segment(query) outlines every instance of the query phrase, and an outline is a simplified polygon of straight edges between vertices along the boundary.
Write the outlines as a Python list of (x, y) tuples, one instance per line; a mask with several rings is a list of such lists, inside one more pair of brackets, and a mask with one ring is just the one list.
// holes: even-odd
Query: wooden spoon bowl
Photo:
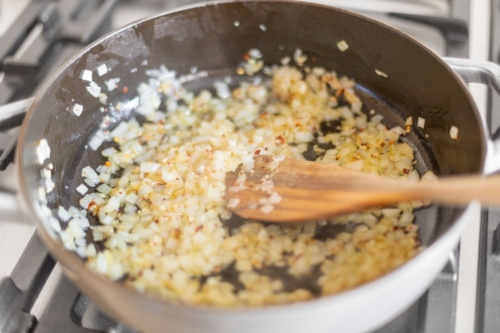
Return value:
[[(268, 166), (274, 162), (270, 156), (256, 156), (254, 168), (243, 182), (238, 183), (238, 178), (241, 173), (240, 169), (226, 175), (226, 200), (231, 211), (245, 218), (271, 222), (297, 222), (312, 221), (381, 206), (389, 206), (402, 202), (417, 200), (429, 200), (444, 204), (465, 205), (474, 200), (478, 200), (485, 204), (500, 205), (500, 176), (485, 177), (481, 175), (465, 176), (455, 176), (443, 178), (436, 182), (413, 182), (376, 176), (337, 166), (316, 162), (286, 158), (274, 170)], [(272, 181), (272, 189), (262, 190), (262, 183), (266, 176)], [(269, 203), (270, 196), (282, 198), (279, 202)]]

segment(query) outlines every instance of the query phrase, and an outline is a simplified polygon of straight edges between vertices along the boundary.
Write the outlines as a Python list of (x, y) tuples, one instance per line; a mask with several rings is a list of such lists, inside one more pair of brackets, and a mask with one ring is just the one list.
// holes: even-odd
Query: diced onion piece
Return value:
[(261, 207), (260, 206), (260, 211), (265, 214), (269, 214), (272, 210), (273, 211), (275, 207), (271, 204), (267, 204), (265, 205)]
[(458, 138), (458, 128), (454, 126), (452, 126), (450, 130), (450, 136), (453, 140), (457, 140)]
[(116, 88), (118, 83), (120, 82), (120, 78), (113, 78), (106, 81), (105, 82), (106, 86), (108, 90), (108, 91), (112, 91)]
[(72, 111), (76, 116), (80, 116), (82, 114), (83, 110), (83, 106), (80, 104), (75, 104), (72, 109)]
[(377, 69), (375, 69), (375, 73), (380, 76), (387, 78), (389, 77), (386, 73)]
[(94, 244), (89, 244), (86, 249), (86, 253), (87, 257), (95, 257), (97, 253), (96, 249)]
[(227, 207), (230, 208), (236, 208), (240, 202), (242, 200), (238, 198), (231, 198), (227, 204)]
[(263, 57), (262, 53), (259, 49), (255, 48), (254, 48), (250, 50), (249, 49), (249, 53), (250, 57), (257, 59), (259, 59)]
[(86, 258), (87, 256), (86, 252), (86, 248), (82, 246), (77, 246), (75, 251), (80, 258)]
[(65, 231), (61, 231), (60, 234), (61, 240), (65, 248), (69, 250), (76, 250), (76, 247), (74, 241), (74, 237), (69, 234), (69, 233)]
[(286, 156), (283, 154), (278, 154), (280, 155), (276, 155), (271, 158), (275, 161), (276, 161), (280, 162), (284, 160)]
[(100, 65), (97, 69), (98, 75), (101, 76), (105, 75), (108, 71), (108, 69), (106, 65), (107, 64), (104, 64)]
[(60, 219), (64, 222), (66, 222), (70, 220), (71, 218), (71, 216), (68, 212), (63, 206), (59, 206), (58, 209), (58, 215)]
[(417, 124), (418, 127), (420, 128), (424, 128), (425, 126), (425, 118), (418, 117)]
[(345, 40), (342, 40), (337, 43), (337, 46), (341, 52), (342, 52), (346, 51), (349, 47), (349, 46)]
[(178, 179), (179, 178), (179, 174), (176, 172), (171, 172), (165, 171), (163, 172), (162, 173), (162, 177), (161, 177), (163, 181), (168, 182), (166, 183), (172, 182)]
[(277, 204), (281, 202), (282, 201), (282, 197), (276, 192), (272, 192), (271, 196), (269, 198), (269, 203), (272, 204)]
[(217, 94), (220, 98), (225, 99), (229, 98), (231, 95), (231, 93), (228, 85), (224, 82), (220, 81), (216, 81), (214, 84), (215, 89)]
[(438, 177), (430, 170), (429, 170), (425, 172), (421, 179), (423, 181), (437, 182), (438, 181)]
[(287, 66), (290, 62), (291, 61), (291, 57), (287, 56), (283, 57), (280, 61), (280, 62), (283, 66)]
[(115, 148), (112, 147), (104, 149), (101, 153), (104, 157), (107, 157), (117, 154), (118, 152)]
[(391, 129), (391, 131), (392, 131), (399, 135), (403, 135), (405, 133), (405, 129), (404, 131), (400, 126), (397, 126)]
[(90, 85), (87, 87), (86, 88), (89, 93), (94, 97), (99, 97), (101, 90), (101, 88), (94, 82), (90, 82)]
[(109, 186), (105, 184), (101, 184), (101, 185), (97, 187), (97, 191), (104, 194), (108, 194), (112, 190)]
[(96, 186), (99, 182), (99, 177), (95, 170), (93, 169), (89, 166), (88, 166), (84, 168), (83, 167), (81, 175), (86, 183), (86, 184), (92, 187)]
[(81, 74), (81, 78), (82, 80), (91, 82), (92, 80), (92, 71), (86, 69), (84, 70), (83, 70)]
[(128, 129), (128, 126), (126, 122), (121, 122), (120, 124), (111, 131), (111, 136), (114, 138), (122, 135), (126, 133)]
[(88, 187), (83, 184), (80, 184), (76, 189), (81, 195), (85, 195), (88, 191)]
[(39, 164), (43, 164), (46, 160), (50, 158), (51, 149), (46, 139), (41, 139), (38, 144), (36, 148), (36, 154), (38, 158), (38, 162)]
[(364, 163), (363, 160), (357, 160), (357, 161), (346, 164), (345, 167), (351, 169), (351, 170), (355, 170), (359, 171), (360, 170), (364, 167)]
[(105, 139), (104, 132), (101, 130), (100, 130), (95, 133), (95, 134), (91, 139), (89, 142), (89, 147), (93, 150), (95, 151), (96, 150), (101, 146)]
[(72, 206), (70, 206), (68, 210), (68, 212), (72, 217), (79, 216), (79, 214), (80, 210), (76, 207)]
[(123, 199), (127, 202), (131, 204), (135, 204), (135, 203), (138, 198), (138, 196), (132, 192), (127, 195), (125, 195), (127, 196)]
[(303, 54), (303, 53), (302, 49), (298, 48), (294, 51), (293, 58), (294, 60), (297, 65), (297, 66), (302, 67), (306, 61), (307, 60), (307, 56)]
[(156, 163), (146, 162), (142, 162), (140, 165), (140, 171), (144, 173), (154, 172), (158, 170), (160, 168), (160, 164)]
[(108, 213), (113, 212), (118, 210), (120, 206), (120, 200), (116, 197), (112, 196), (108, 201), (108, 203), (100, 209), (104, 213)]
[(51, 217), (48, 218), (49, 220), (50, 225), (55, 232), (60, 233), (62, 229), (61, 228), (60, 222), (55, 218), (51, 216)]

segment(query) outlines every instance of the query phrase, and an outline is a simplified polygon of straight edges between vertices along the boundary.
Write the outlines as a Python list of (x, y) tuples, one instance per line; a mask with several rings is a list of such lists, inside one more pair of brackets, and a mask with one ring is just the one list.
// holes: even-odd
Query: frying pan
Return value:
[[(224, 309), (179, 305), (137, 292), (90, 271), (79, 257), (62, 246), (52, 224), (58, 206), (78, 206), (79, 195), (75, 189), (82, 181), (80, 174), (84, 166), (96, 167), (104, 162), (100, 154), (87, 147), (89, 140), (98, 129), (105, 114), (99, 111), (101, 103), (86, 90), (88, 83), (80, 77), (84, 70), (93, 71), (93, 81), (103, 88), (109, 78), (120, 77), (120, 88), (108, 93), (108, 104), (120, 103), (125, 106), (120, 113), (112, 113), (112, 125), (125, 118), (137, 116), (130, 102), (136, 96), (138, 83), (146, 81), (145, 69), (156, 68), (163, 64), (181, 74), (187, 74), (193, 66), (208, 73), (207, 78), (189, 83), (189, 88), (195, 90), (210, 86), (215, 78), (232, 73), (245, 53), (252, 48), (260, 48), (266, 63), (273, 64), (300, 47), (316, 65), (335, 70), (356, 80), (356, 92), (362, 96), (367, 110), (373, 109), (384, 115), (388, 126), (402, 125), (409, 116), (426, 118), (425, 129), (414, 128), (406, 140), (418, 151), (418, 171), (430, 169), (440, 175), (490, 172), (496, 170), (494, 147), (466, 85), (445, 61), (402, 32), (376, 21), (344, 10), (299, 2), (284, 1), (242, 1), (209, 3), (158, 15), (132, 24), (104, 37), (83, 50), (62, 67), (32, 103), (22, 125), (17, 152), (20, 185), (23, 201), (38, 226), (38, 234), (52, 254), (62, 265), (66, 276), (101, 309), (115, 319), (143, 332), (362, 332), (379, 327), (403, 311), (423, 293), (446, 263), (449, 251), (455, 248), (471, 208), (458, 208), (433, 205), (416, 212), (416, 222), (420, 227), (420, 241), (427, 248), (406, 264), (379, 279), (343, 293), (297, 304), (248, 309)], [(466, 80), (491, 84), (498, 90), (499, 69), (494, 65), (449, 59), (450, 63)], [(83, 105), (83, 113), (78, 117), (71, 111), (75, 104)], [(459, 130), (459, 139), (451, 139), (449, 132), (453, 125)], [(344, 39), (350, 47), (341, 53), (336, 44)], [(97, 76), (97, 68), (106, 63), (108, 74)], [(52, 171), (48, 181), (44, 169)], [(49, 189), (52, 180), (55, 189)]]

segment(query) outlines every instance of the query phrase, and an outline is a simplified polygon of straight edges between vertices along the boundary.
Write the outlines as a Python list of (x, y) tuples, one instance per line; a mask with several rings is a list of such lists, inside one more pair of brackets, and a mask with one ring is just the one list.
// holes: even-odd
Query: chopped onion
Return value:
[(227, 207), (230, 208), (236, 208), (240, 202), (242, 200), (238, 198), (231, 198), (227, 204)]
[(110, 92), (117, 88), (119, 81), (120, 83), (120, 78), (113, 78), (106, 81), (105, 82), (107, 88)]
[(104, 184), (101, 184), (101, 185), (97, 187), (97, 191), (104, 194), (108, 194), (112, 189), (108, 185)]
[(282, 197), (276, 192), (272, 192), (271, 196), (269, 198), (269, 203), (272, 204), (277, 204), (281, 202), (282, 201)]
[(290, 63), (291, 59), (291, 57), (287, 56), (283, 57), (280, 61), (280, 63), (284, 66), (288, 65)]
[(60, 219), (64, 222), (66, 222), (70, 220), (71, 218), (71, 216), (68, 212), (63, 206), (59, 206), (58, 209), (58, 215)]
[(62, 229), (61, 230), (60, 222), (55, 218), (51, 216), (51, 217), (47, 218), (49, 219), (49, 223), (52, 228), (55, 232), (60, 233)]
[(454, 126), (452, 126), (450, 130), (450, 137), (455, 140), (459, 139), (458, 138), (458, 128)]
[(418, 127), (420, 128), (424, 128), (425, 126), (425, 119), (420, 117), (418, 117), (417, 124)]
[(86, 87), (87, 91), (93, 96), (97, 98), (100, 95), (101, 89), (96, 83), (92, 81), (89, 85), (90, 86)]
[(341, 52), (342, 52), (346, 51), (349, 47), (349, 46), (345, 40), (342, 40), (337, 43), (337, 46)]
[(82, 80), (91, 82), (92, 80), (92, 71), (86, 69), (84, 70), (83, 70), (81, 74), (81, 78)]
[(83, 168), (81, 174), (84, 179), (85, 183), (91, 187), (95, 187), (99, 182), (99, 177), (95, 170), (93, 169), (89, 166)]
[(375, 69), (375, 73), (380, 76), (387, 78), (388, 78), (388, 75), (385, 73), (377, 69)]
[(97, 69), (98, 75), (101, 76), (105, 75), (108, 71), (108, 69), (106, 65), (107, 64), (104, 64), (100, 65)]
[(85, 195), (88, 191), (88, 187), (83, 184), (80, 184), (76, 189), (81, 195)]
[(306, 61), (307, 60), (307, 56), (303, 54), (302, 49), (298, 48), (294, 51), (293, 58), (294, 60), (297, 65), (297, 66), (302, 67)]
[(160, 168), (160, 164), (156, 163), (146, 162), (142, 162), (140, 165), (140, 171), (146, 173), (150, 172), (154, 172), (158, 170)]
[(120, 122), (117, 127), (116, 127), (111, 131), (111, 135), (114, 139), (115, 138), (122, 135), (126, 133), (128, 129), (128, 126), (126, 122)]
[(218, 96), (223, 99), (229, 98), (231, 95), (231, 93), (228, 85), (224, 82), (220, 81), (216, 81), (214, 84), (215, 89)]
[(267, 204), (263, 206), (260, 209), (261, 212), (265, 214), (269, 214), (270, 212), (274, 210), (275, 207), (271, 204)]
[(91, 149), (95, 151), (96, 150), (101, 146), (105, 139), (104, 133), (102, 130), (98, 130), (89, 142), (89, 145)]
[(83, 110), (83, 106), (80, 104), (75, 104), (72, 109), (72, 111), (76, 116), (80, 116), (81, 115)]

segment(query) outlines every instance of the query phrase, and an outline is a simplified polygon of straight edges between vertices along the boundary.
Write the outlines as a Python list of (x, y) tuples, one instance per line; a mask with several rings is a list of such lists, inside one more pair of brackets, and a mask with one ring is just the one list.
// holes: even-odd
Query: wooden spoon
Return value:
[[(274, 222), (301, 222), (315, 220), (358, 211), (368, 208), (393, 205), (402, 202), (416, 200), (430, 200), (442, 204), (465, 205), (474, 200), (478, 200), (485, 204), (500, 205), (500, 176), (485, 177), (480, 175), (445, 177), (436, 182), (412, 182), (375, 176), (345, 168), (322, 163), (285, 158), (273, 173), (268, 166), (273, 160), (268, 156), (257, 156), (252, 174), (243, 182), (244, 189), (236, 190), (235, 182), (240, 170), (226, 174), (226, 199), (230, 210), (245, 218)], [(258, 185), (265, 175), (269, 175), (274, 185), (270, 193), (260, 190)], [(268, 212), (270, 206), (264, 207), (273, 191), (280, 195), (282, 200), (272, 205), (273, 209)], [(258, 205), (260, 198), (262, 203)]]

